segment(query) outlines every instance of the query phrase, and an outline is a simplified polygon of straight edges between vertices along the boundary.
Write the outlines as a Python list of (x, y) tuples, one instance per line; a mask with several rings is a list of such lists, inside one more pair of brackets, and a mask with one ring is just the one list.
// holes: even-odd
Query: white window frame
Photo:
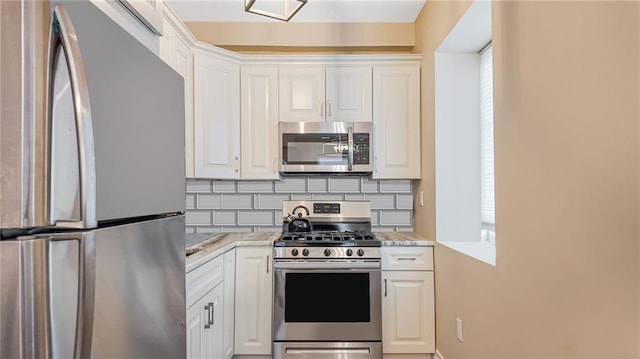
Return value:
[(483, 229), (481, 214), (481, 168), (480, 151), (481, 147), (480, 122), (480, 50), (491, 41), (491, 2), (476, 0), (469, 8), (436, 51), (435, 56), (435, 110), (436, 184), (436, 241), (441, 244), (488, 264), (495, 266), (496, 262), (495, 232), (490, 230), (488, 222)]

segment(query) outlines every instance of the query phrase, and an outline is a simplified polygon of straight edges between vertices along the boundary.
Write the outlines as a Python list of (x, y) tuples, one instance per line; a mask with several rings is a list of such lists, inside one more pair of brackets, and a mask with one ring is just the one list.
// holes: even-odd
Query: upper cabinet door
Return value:
[(325, 121), (325, 71), (324, 67), (283, 67), (280, 68), (279, 79), (279, 87), (280, 121), (289, 122), (305, 121), (310, 122)]
[(278, 166), (278, 68), (274, 66), (243, 66), (241, 73), (241, 175), (243, 179), (279, 179)]
[(239, 87), (240, 83), (239, 64), (212, 56), (196, 52), (194, 56), (194, 115), (195, 119), (194, 134), (194, 156), (195, 160), (194, 173), (196, 177), (204, 178), (239, 179), (240, 133), (240, 91)]
[(373, 131), (374, 171), (371, 178), (378, 179), (408, 179), (421, 178), (420, 149), (420, 65), (391, 65), (389, 66), (373, 66)]
[(330, 67), (326, 69), (326, 117), (327, 121), (365, 122), (372, 122), (372, 67), (367, 66), (363, 67)]

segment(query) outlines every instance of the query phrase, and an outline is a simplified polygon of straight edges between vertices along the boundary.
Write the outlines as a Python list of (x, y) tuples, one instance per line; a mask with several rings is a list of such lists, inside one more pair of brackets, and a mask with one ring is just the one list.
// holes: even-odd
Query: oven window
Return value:
[(369, 273), (287, 273), (285, 284), (285, 322), (370, 322), (370, 306)]

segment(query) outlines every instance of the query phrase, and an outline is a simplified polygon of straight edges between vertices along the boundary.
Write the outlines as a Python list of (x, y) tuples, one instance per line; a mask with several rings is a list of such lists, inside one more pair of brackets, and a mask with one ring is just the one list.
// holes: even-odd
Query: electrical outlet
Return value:
[(424, 205), (424, 200), (423, 191), (420, 191), (419, 202), (420, 207), (423, 207)]
[(456, 333), (457, 339), (461, 342), (463, 342), (463, 322), (460, 318), (456, 318)]

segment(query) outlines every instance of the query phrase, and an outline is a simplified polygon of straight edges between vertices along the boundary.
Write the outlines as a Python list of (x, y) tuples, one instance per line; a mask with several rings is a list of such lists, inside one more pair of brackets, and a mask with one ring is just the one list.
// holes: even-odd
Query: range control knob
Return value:
[(292, 249), (291, 253), (293, 256), (297, 256), (299, 253), (298, 249), (294, 248), (295, 249)]
[(346, 254), (348, 256), (352, 256), (353, 254), (353, 250), (351, 249), (347, 249)]
[(324, 250), (324, 255), (326, 256), (330, 256), (331, 254), (331, 250), (327, 248), (327, 249)]
[(304, 256), (308, 256), (309, 255), (309, 251), (308, 249), (304, 249), (302, 253)]
[(357, 252), (358, 256), (363, 256), (365, 254), (364, 249), (359, 249)]

